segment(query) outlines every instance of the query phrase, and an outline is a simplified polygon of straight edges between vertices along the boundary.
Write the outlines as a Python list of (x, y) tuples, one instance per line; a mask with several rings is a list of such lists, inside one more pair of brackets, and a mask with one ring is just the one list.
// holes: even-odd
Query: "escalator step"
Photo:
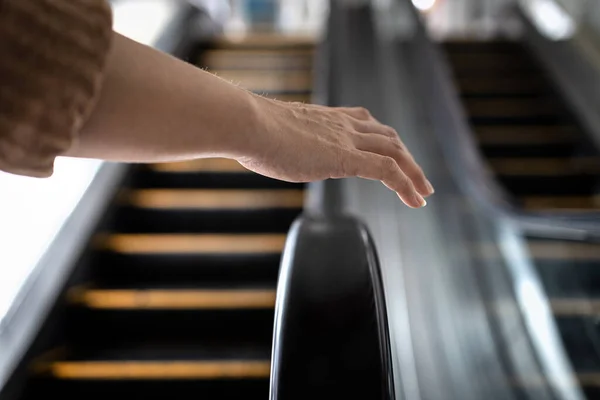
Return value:
[(304, 200), (304, 191), (300, 189), (264, 190), (199, 190), (144, 189), (124, 191), (119, 198), (119, 207), (116, 212), (113, 232), (122, 233), (286, 233), (292, 223), (301, 212)]
[(577, 131), (573, 126), (562, 126), (550, 125), (546, 126), (540, 125), (536, 126), (534, 125), (524, 126), (520, 125), (508, 126), (486, 125), (479, 125), (474, 127), (477, 138), (480, 144), (488, 146), (501, 145), (524, 146), (539, 146), (552, 144), (561, 145), (567, 145), (572, 144), (576, 136)]
[(591, 195), (589, 196), (575, 196), (553, 197), (542, 197), (528, 196), (520, 198), (519, 202), (525, 210), (536, 211), (542, 209), (546, 211), (556, 211), (576, 213), (588, 212), (591, 210), (595, 210), (600, 208), (600, 196), (596, 195)]
[(567, 176), (596, 175), (600, 175), (600, 158), (590, 158), (579, 157), (575, 158), (495, 158), (488, 160), (489, 164), (498, 175), (507, 176), (532, 176), (536, 177), (543, 176), (550, 176), (554, 177)]
[(546, 240), (528, 240), (528, 246), (529, 252), (536, 263), (560, 260), (569, 262), (573, 261), (590, 262), (600, 262), (600, 247), (598, 244), (572, 241)]
[(584, 382), (589, 386), (596, 386), (600, 385), (600, 345), (599, 326), (592, 319), (574, 315), (568, 315), (558, 314), (557, 323), (565, 349), (580, 380)]
[(474, 76), (469, 75), (468, 77), (456, 77), (455, 83), (461, 95), (468, 99), (471, 96), (512, 96), (516, 98), (518, 96), (529, 96), (547, 94), (549, 89), (539, 77), (515, 76), (483, 77)]
[(263, 33), (253, 32), (251, 35), (234, 36), (223, 35), (210, 41), (212, 49), (225, 49), (246, 50), (250, 49), (271, 50), (288, 50), (292, 48), (296, 50), (303, 49), (314, 49), (315, 45), (315, 38), (311, 35), (276, 35), (269, 33)]
[(177, 210), (145, 209), (133, 207), (121, 207), (116, 212), (116, 221), (113, 229), (114, 233), (141, 233), (164, 234), (170, 233), (183, 234), (211, 233), (218, 234), (230, 234), (237, 233), (241, 234), (264, 233), (286, 233), (292, 223), (300, 213), (302, 209), (294, 208), (219, 210)]
[(122, 204), (126, 204), (140, 208), (157, 209), (199, 210), (246, 209), (302, 208), (304, 197), (304, 190), (184, 190), (174, 190), (156, 189), (154, 190), (136, 190), (123, 193), (120, 199)]
[(253, 69), (274, 70), (279, 69), (302, 70), (312, 70), (313, 51), (306, 49), (297, 49), (275, 50), (264, 49), (258, 50), (244, 50), (217, 49), (213, 50), (205, 50), (197, 63), (210, 70), (237, 70)]
[(282, 253), (286, 238), (286, 234), (260, 234), (248, 235), (234, 234), (228, 235), (190, 234), (108, 234), (97, 236), (95, 242), (97, 250), (101, 250), (127, 254), (225, 254)]
[(267, 379), (270, 371), (270, 347), (237, 346), (217, 342), (202, 346), (192, 343), (181, 342), (177, 343), (162, 343), (158, 342), (133, 345), (100, 348), (96, 346), (80, 347), (67, 351), (68, 355), (64, 359), (40, 361), (34, 364), (34, 368), (38, 373), (66, 380), (91, 379), (106, 380), (110, 379), (123, 380), (132, 380), (161, 379), (165, 380), (182, 379), (212, 380), (217, 379)]
[(593, 317), (600, 316), (600, 299), (579, 298), (552, 298), (550, 302), (552, 310), (555, 316), (560, 317)]
[(136, 310), (185, 309), (201, 310), (206, 309), (274, 309), (276, 295), (274, 289), (259, 288), (249, 289), (244, 288), (236, 289), (204, 289), (192, 288), (184, 289), (154, 288), (132, 289), (128, 288), (114, 289), (72, 287), (67, 294), (70, 303), (94, 309), (132, 309)]
[(182, 282), (192, 285), (208, 282), (223, 283), (234, 281), (239, 284), (255, 284), (263, 282), (276, 282), (281, 257), (281, 253), (229, 254), (167, 254), (163, 255), (149, 254), (128, 254), (109, 252), (97, 252), (90, 262), (90, 267), (93, 281), (100, 286), (105, 286), (109, 284), (125, 287), (142, 283), (152, 286), (159, 284), (174, 284)]
[(554, 116), (558, 111), (558, 105), (550, 99), (544, 97), (538, 98), (509, 98), (500, 99), (492, 98), (469, 98), (463, 99), (463, 103), (470, 117), (474, 119), (491, 118), (548, 118)]

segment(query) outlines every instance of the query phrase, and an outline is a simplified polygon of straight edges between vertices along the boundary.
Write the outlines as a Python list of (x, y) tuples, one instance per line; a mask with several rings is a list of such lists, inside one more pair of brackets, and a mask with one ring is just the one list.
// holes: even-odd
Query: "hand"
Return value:
[(424, 199), (435, 191), (395, 130), (378, 122), (365, 108), (335, 108), (299, 103), (288, 103), (256, 96), (259, 118), (258, 131), (251, 137), (255, 140), (248, 154), (237, 158), (238, 162), (248, 169), (265, 176), (291, 182), (306, 182), (331, 178), (358, 177), (380, 181), (396, 193), (405, 204), (413, 208), (423, 207), (426, 203)]

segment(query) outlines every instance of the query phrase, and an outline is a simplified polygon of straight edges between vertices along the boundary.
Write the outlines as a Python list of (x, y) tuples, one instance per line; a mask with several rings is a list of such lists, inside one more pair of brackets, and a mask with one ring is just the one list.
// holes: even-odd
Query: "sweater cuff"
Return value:
[(92, 110), (99, 95), (104, 70), (112, 39), (112, 13), (109, 4), (104, 0), (0, 0), (0, 170), (16, 174), (37, 177), (48, 177), (53, 174), (55, 158), (69, 149)]

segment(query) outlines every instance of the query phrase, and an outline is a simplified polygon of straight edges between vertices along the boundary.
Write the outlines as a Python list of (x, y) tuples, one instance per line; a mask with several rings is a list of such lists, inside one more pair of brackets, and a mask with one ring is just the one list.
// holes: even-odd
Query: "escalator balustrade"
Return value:
[[(210, 159), (133, 167), (129, 178), (115, 200), (116, 209), (105, 229), (96, 233), (90, 244), (85, 268), (87, 281), (65, 288), (65, 343), (34, 358), (24, 400), (54, 394), (64, 398), (153, 398), (262, 399), (268, 397), (272, 335), (279, 263), (290, 224), (303, 210), (305, 186), (273, 180), (248, 171), (233, 160)], [(309, 40), (264, 35), (248, 37), (242, 41), (219, 40), (200, 44), (193, 58), (202, 67), (255, 92), (282, 100), (310, 101), (313, 43)]]
[(527, 211), (559, 212), (576, 212), (595, 211), (599, 209), (598, 184), (600, 176), (600, 153), (580, 127), (553, 87), (542, 68), (524, 46), (518, 42), (500, 41), (484, 42), (467, 41), (443, 43), (462, 102), (477, 143), (490, 169), (500, 183), (513, 198), (517, 206)]

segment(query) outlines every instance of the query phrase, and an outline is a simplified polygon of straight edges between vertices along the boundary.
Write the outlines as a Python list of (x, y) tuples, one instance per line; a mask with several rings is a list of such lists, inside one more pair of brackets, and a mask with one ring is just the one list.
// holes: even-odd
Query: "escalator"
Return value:
[[(549, 219), (544, 222), (550, 226), (554, 218), (570, 219), (596, 212), (600, 207), (598, 192), (600, 180), (600, 152), (581, 127), (543, 69), (523, 44), (509, 41), (455, 42), (443, 43), (457, 90), (477, 146), (496, 182), (506, 191), (516, 208), (525, 215), (542, 215)], [(547, 235), (524, 228), (524, 237), (528, 254), (548, 300), (564, 349), (573, 369), (573, 382), (591, 399), (600, 397), (600, 334), (598, 297), (600, 285), (600, 242), (592, 235), (586, 239), (570, 238), (566, 235)], [(548, 385), (547, 381), (525, 379), (519, 383), (527, 386)]]
[[(93, 399), (162, 398), (263, 399), (269, 395), (270, 364), (278, 272), (288, 230), (303, 210), (306, 186), (269, 179), (246, 170), (234, 161), (221, 159), (204, 160), (131, 167), (113, 202), (81, 257), (61, 297), (22, 364), (22, 394), (11, 398), (34, 399), (50, 396)], [(190, 56), (199, 66), (261, 94), (284, 100), (310, 101), (313, 40), (264, 34), (246, 37), (243, 41), (212, 40), (198, 44)]]
[(598, 185), (600, 177), (600, 153), (581, 128), (553, 86), (550, 79), (530, 52), (519, 42), (502, 41), (472, 42), (448, 42), (443, 44), (464, 109), (477, 143), (490, 169), (497, 180), (511, 196), (516, 206), (526, 211), (543, 212), (581, 212), (598, 210), (600, 206), (598, 199)]

